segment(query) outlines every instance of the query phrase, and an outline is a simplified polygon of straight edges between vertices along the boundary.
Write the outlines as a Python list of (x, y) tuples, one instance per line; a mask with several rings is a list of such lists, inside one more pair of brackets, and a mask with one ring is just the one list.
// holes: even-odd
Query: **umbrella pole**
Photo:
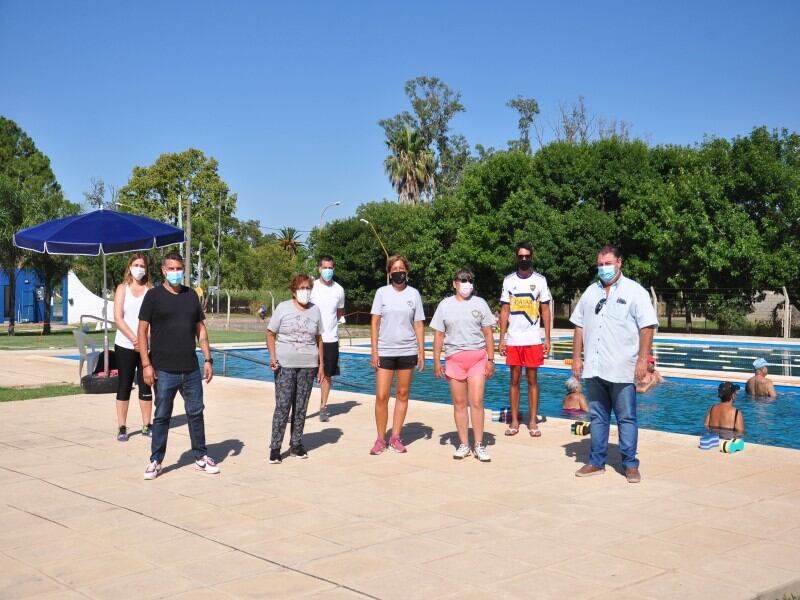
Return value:
[(103, 311), (104, 351), (104, 372), (108, 378), (110, 370), (109, 367), (109, 354), (108, 339), (107, 298), (107, 280), (106, 257), (105, 252), (102, 253), (103, 269), (103, 298), (104, 300)]

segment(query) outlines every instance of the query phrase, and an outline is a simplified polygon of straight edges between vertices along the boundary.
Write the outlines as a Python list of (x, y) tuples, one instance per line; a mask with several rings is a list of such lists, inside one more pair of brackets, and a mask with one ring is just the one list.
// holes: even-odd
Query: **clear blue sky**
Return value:
[(309, 229), (317, 224), (322, 207), (339, 200), (343, 206), (329, 210), (326, 218), (349, 217), (361, 202), (395, 197), (382, 169), (386, 151), (378, 120), (408, 108), (403, 82), (420, 75), (438, 76), (460, 93), (467, 110), (451, 122), (473, 144), (502, 148), (516, 133), (516, 116), (504, 103), (518, 94), (538, 99), (544, 119), (554, 118), (559, 101), (571, 102), (584, 95), (591, 113), (632, 123), (633, 133), (653, 143), (693, 144), (708, 134), (725, 137), (748, 133), (756, 124), (800, 130), (797, 27), (800, 3), (792, 1), (554, 2), (385, 2), (135, 1), (0, 0), (0, 113), (16, 121), (51, 159), (57, 177), (71, 201), (81, 201), (93, 177), (118, 185), (125, 184), (134, 165), (150, 165), (160, 154), (196, 147), (219, 160), (221, 175), (239, 197), (238, 217), (259, 219), (264, 226)]

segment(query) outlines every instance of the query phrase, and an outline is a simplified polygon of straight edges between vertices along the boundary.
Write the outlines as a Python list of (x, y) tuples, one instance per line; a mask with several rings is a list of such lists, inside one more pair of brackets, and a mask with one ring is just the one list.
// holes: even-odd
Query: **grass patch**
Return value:
[[(59, 329), (46, 336), (41, 335), (41, 331), (19, 331), (13, 336), (6, 336), (0, 328), (0, 350), (15, 350), (48, 349), (52, 348), (77, 350), (72, 329)], [(263, 331), (241, 331), (209, 330), (209, 338), (212, 344), (219, 343), (260, 342), (265, 342), (265, 335)], [(103, 343), (103, 331), (92, 331), (88, 334), (98, 350), (102, 349)], [(113, 349), (115, 330), (110, 330), (109, 335), (109, 347)]]
[(17, 401), (41, 398), (81, 394), (83, 393), (79, 385), (69, 384), (54, 384), (40, 387), (30, 388), (16, 388), (0, 387), (0, 402)]

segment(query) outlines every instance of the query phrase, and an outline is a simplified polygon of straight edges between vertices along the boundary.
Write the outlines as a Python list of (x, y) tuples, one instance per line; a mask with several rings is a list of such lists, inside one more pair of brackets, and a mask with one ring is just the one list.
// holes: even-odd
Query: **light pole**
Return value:
[(319, 228), (320, 230), (323, 228), (324, 220), (324, 215), (326, 211), (330, 208), (341, 205), (341, 202), (338, 201), (328, 205), (321, 211)]
[[(372, 223), (364, 218), (360, 218), (360, 221), (370, 226), (374, 234), (385, 254), (387, 263), (387, 268), (388, 270), (388, 265), (389, 255), (376, 229)], [(389, 275), (387, 270), (387, 284), (389, 283)]]

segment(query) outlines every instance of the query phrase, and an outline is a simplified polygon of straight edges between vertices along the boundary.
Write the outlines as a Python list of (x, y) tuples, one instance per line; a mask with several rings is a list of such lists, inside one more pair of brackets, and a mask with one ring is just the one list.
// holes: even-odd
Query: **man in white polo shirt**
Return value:
[(604, 473), (607, 456), (611, 409), (617, 420), (620, 451), (627, 481), (635, 484), (641, 480), (639, 461), (636, 457), (638, 434), (635, 382), (643, 379), (647, 371), (647, 364), (658, 319), (649, 295), (642, 286), (621, 274), (622, 259), (617, 247), (606, 245), (598, 252), (597, 263), (599, 281), (592, 284), (585, 290), (570, 318), (575, 327), (573, 341), (573, 375), (585, 379), (591, 415), (591, 446), (589, 462), (575, 473), (578, 478)]
[(319, 415), (320, 421), (326, 422), (330, 419), (327, 406), (332, 377), (340, 374), (339, 365), (339, 352), (338, 329), (339, 319), (344, 315), (345, 293), (341, 285), (333, 281), (335, 266), (333, 257), (325, 255), (320, 258), (318, 265), (320, 277), (314, 281), (310, 301), (318, 307), (322, 316), (323, 332), (322, 336), (323, 344), (325, 378), (320, 382), (321, 400)]

